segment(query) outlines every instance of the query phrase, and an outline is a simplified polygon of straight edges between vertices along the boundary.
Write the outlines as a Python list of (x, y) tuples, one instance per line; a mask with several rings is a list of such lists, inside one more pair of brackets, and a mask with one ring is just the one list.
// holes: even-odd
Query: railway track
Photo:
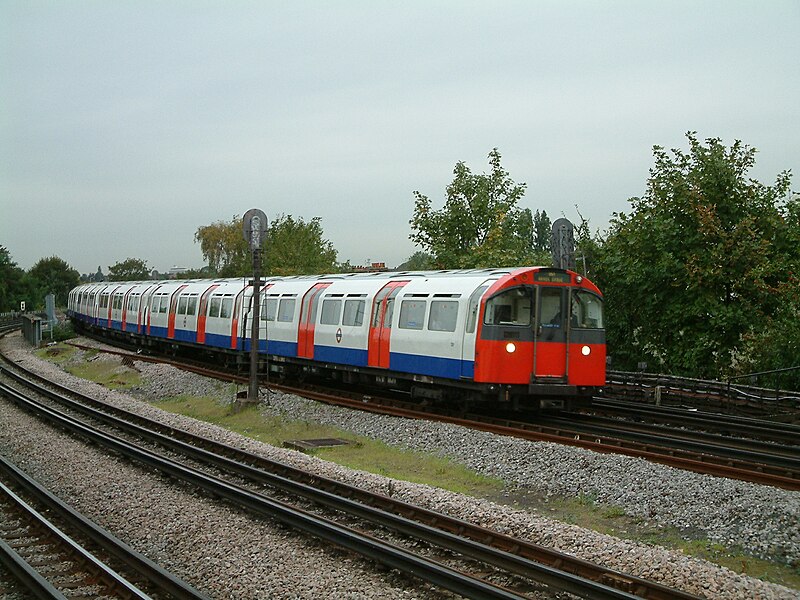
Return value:
[[(0, 543), (0, 561), (21, 588), (38, 598), (91, 598), (96, 597), (134, 599), (167, 598), (200, 600), (208, 598), (126, 545), (51, 494), (5, 458), (0, 457)], [(132, 582), (106, 563), (113, 561), (135, 575), (138, 581)], [(47, 511), (50, 517), (46, 517), (22, 497), (23, 495)], [(22, 591), (0, 586), (0, 596)], [(53, 517), (70, 527), (67, 533), (53, 522)]]
[(756, 418), (699, 411), (695, 409), (652, 406), (643, 406), (641, 402), (624, 401), (595, 398), (592, 403), (591, 413), (624, 418), (712, 432), (728, 436), (739, 436), (751, 440), (755, 439), (779, 444), (796, 445), (800, 439), (800, 425)]
[[(272, 382), (270, 388), (335, 405), (407, 418), (434, 420), (534, 441), (546, 441), (579, 447), (603, 453), (614, 453), (637, 457), (681, 469), (793, 490), (800, 490), (800, 452), (794, 447), (787, 450), (774, 447), (768, 451), (756, 452), (751, 449), (753, 444), (749, 441), (737, 449), (729, 437), (705, 443), (681, 439), (682, 431), (678, 429), (645, 432), (617, 427), (581, 425), (567, 420), (533, 422), (471, 414), (465, 418), (453, 414), (421, 409), (417, 404), (363, 394), (347, 395), (340, 391), (283, 385)], [(103, 349), (104, 352), (147, 362), (166, 363), (204, 376), (244, 383), (248, 378), (211, 369), (195, 364), (121, 351)], [(70, 343), (75, 347), (86, 350), (99, 350), (82, 344)]]
[[(270, 517), (391, 566), (406, 571), (442, 587), (470, 597), (519, 598), (533, 585), (543, 584), (590, 598), (690, 598), (694, 596), (603, 567), (387, 497), (316, 476), (206, 439), (173, 429), (93, 400), (75, 392), (37, 390), (50, 398), (47, 403), (28, 398), (32, 392), (21, 393), (4, 386), (4, 392), (29, 410), (129, 457), (199, 487), (257, 514)], [(393, 543), (373, 539), (316, 514), (320, 506), (365, 523), (369, 522), (439, 550), (451, 561), (459, 556), (479, 565), (478, 570), (512, 583), (512, 587), (503, 589), (486, 580), (459, 571), (397, 547)], [(204, 468), (180, 464), (111, 434), (94, 431), (87, 425), (44, 404), (58, 403), (124, 433), (126, 439), (145, 440), (173, 453), (179, 453), (194, 464), (203, 464)], [(317, 507), (314, 511), (288, 506), (286, 496), (301, 498)], [(15, 374), (15, 380), (29, 388), (39, 386), (28, 377)], [(265, 486), (278, 491), (278, 498), (268, 498), (261, 493)], [(245, 487), (236, 483), (245, 478), (251, 486)]]

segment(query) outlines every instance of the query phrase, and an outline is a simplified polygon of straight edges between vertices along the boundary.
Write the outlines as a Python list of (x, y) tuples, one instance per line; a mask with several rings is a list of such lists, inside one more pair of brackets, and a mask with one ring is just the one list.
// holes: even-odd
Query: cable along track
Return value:
[[(253, 513), (276, 519), (291, 526), (467, 597), (518, 598), (524, 593), (502, 588), (378, 540), (263, 495), (264, 485), (359, 519), (443, 549), (445, 553), (466, 557), (470, 563), (477, 561), (505, 580), (523, 579), (533, 581), (590, 598), (697, 598), (690, 594), (619, 572), (413, 505), (331, 480), (161, 424), (97, 401), (55, 384), (48, 384), (62, 392), (39, 390), (52, 400), (126, 432), (137, 439), (145, 439), (226, 473), (231, 473), (257, 484), (259, 493), (167, 459), (109, 434), (91, 431), (85, 424), (14, 392), (16, 402), (46, 418), (57, 420), (65, 427), (140, 462), (200, 487)], [(36, 384), (3, 368), (5, 372), (29, 387)], [(65, 398), (65, 394), (78, 398), (80, 402)]]

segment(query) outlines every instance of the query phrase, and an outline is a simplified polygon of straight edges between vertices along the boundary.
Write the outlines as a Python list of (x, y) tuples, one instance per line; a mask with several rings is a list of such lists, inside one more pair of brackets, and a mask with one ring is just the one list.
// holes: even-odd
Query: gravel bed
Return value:
[[(378, 574), (359, 558), (325, 549), (312, 540), (252, 519), (150, 476), (55, 432), (0, 403), (0, 449), (84, 511), (92, 508), (95, 518), (150, 556), (216, 597), (342, 598), (399, 597), (442, 597), (388, 573)], [(702, 529), (713, 541), (740, 545), (757, 554), (796, 563), (800, 554), (800, 494), (684, 472), (638, 459), (608, 455), (546, 443), (521, 441), (444, 424), (372, 415), (323, 405), (274, 392), (263, 412), (335, 425), (397, 446), (448, 456), (479, 472), (507, 481), (511, 489), (526, 489), (541, 494), (589, 495), (657, 525)], [(461, 518), (709, 598), (798, 598), (798, 591), (756, 580), (664, 548), (636, 543), (559, 522), (515, 508), (438, 489), (352, 470), (297, 452), (266, 445), (215, 426), (165, 412), (141, 401), (141, 397), (157, 398), (182, 393), (219, 396), (221, 402), (230, 402), (232, 388), (170, 367), (136, 362), (144, 383), (131, 395), (111, 391), (68, 375), (58, 367), (35, 358), (19, 337), (11, 336), (2, 343), (10, 355), (30, 369), (123, 408), (202, 435), (329, 477), (378, 491)], [(79, 474), (95, 473), (89, 489)], [(58, 468), (68, 458), (70, 469)], [(206, 543), (221, 536), (213, 546)]]

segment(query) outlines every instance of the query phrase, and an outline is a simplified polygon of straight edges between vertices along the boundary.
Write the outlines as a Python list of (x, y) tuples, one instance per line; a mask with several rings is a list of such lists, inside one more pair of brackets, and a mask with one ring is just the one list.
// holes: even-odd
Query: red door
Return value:
[(315, 322), (319, 300), (322, 291), (331, 285), (331, 282), (317, 283), (305, 294), (302, 301), (298, 333), (298, 357), (313, 359), (314, 353), (314, 334)]
[(173, 294), (171, 298), (168, 316), (168, 333), (167, 335), (168, 339), (174, 339), (175, 331), (175, 324), (177, 311), (178, 297), (181, 291), (189, 286), (185, 284), (180, 286)]
[(395, 281), (387, 284), (379, 291), (374, 300), (370, 325), (368, 352), (368, 365), (374, 367), (389, 368), (390, 358), (390, 344), (391, 324), (395, 299), (401, 288), (406, 285), (409, 281)]
[(196, 343), (201, 344), (205, 344), (206, 328), (206, 323), (208, 299), (213, 290), (219, 287), (219, 284), (215, 284), (211, 286), (201, 295), (199, 303), (198, 312), (196, 334)]

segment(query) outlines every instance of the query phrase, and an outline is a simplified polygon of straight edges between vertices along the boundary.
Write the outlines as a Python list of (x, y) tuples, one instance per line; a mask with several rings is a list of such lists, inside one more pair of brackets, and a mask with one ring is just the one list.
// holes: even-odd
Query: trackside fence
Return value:
[(723, 382), (688, 378), (659, 374), (617, 371), (608, 371), (606, 384), (603, 395), (608, 398), (629, 400), (665, 406), (684, 406), (738, 414), (765, 415), (796, 415), (800, 410), (800, 392), (738, 384), (733, 380)]

